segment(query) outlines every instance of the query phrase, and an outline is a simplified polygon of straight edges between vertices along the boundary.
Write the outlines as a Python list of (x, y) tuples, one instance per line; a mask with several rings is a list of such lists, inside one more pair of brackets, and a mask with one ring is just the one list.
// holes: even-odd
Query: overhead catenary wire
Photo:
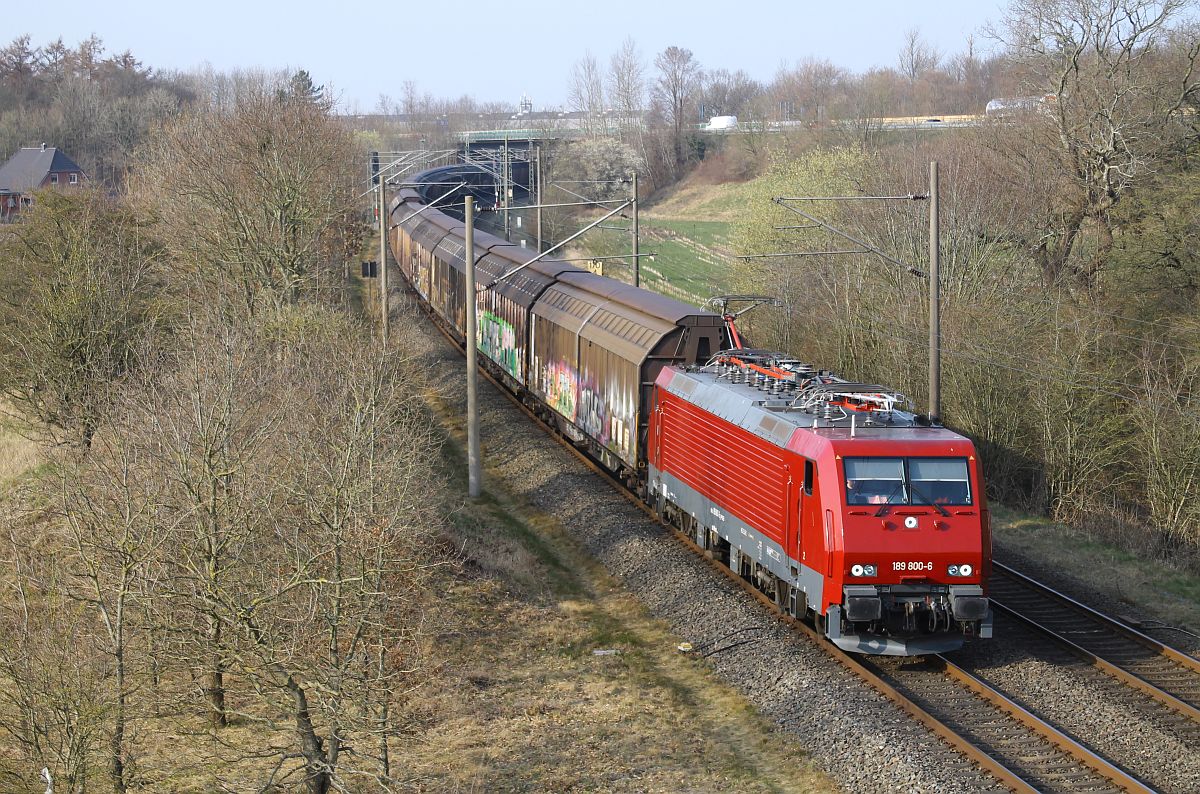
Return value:
[[(875, 253), (894, 263), (904, 264), (872, 247), (868, 250), (840, 250), (742, 255), (733, 258), (742, 260), (797, 257), (826, 255)], [(1103, 332), (1108, 336), (1119, 338), (1188, 353), (1200, 353), (1200, 348), (1164, 340), (1137, 336), (1113, 330)], [(1116, 320), (1137, 323), (1167, 330), (1174, 330), (1169, 326), (1159, 322), (1138, 319), (1096, 309), (1082, 304), (1073, 303), (1067, 305), (1093, 314), (1112, 318)], [(1061, 301), (1045, 298), (1034, 298), (1032, 302), (1055, 306), (1063, 305)], [(792, 227), (774, 227), (778, 229), (797, 228), (830, 228), (819, 220), (817, 224)], [(911, 268), (910, 271), (920, 275), (925, 275)], [(808, 216), (793, 209), (794, 212)]]
[[(1200, 347), (1184, 345), (1164, 340), (1113, 331), (1102, 331), (1107, 336), (1114, 337), (1127, 340), (1160, 347), (1178, 350), (1187, 353), (1200, 353)], [(1078, 324), (1079, 320), (1075, 320), (1072, 324)]]
[[(1164, 329), (1165, 330), (1173, 330), (1172, 327), (1160, 321), (1145, 320), (1105, 311), (1078, 303), (1069, 303), (1068, 306), (1081, 309), (1090, 313), (1102, 316), (1106, 316), (1128, 322), (1147, 325)], [(1035, 302), (1058, 306), (1064, 305), (1062, 301), (1050, 298), (1032, 299)]]
[[(918, 277), (927, 277), (925, 272), (888, 254), (864, 241), (845, 232), (822, 220), (795, 207), (789, 206), (786, 202), (791, 200), (804, 201), (816, 201), (816, 197), (778, 197), (771, 200), (777, 205), (804, 218), (831, 233), (847, 240), (866, 249), (870, 252)], [(910, 195), (901, 197), (877, 197), (880, 198), (912, 198)], [(839, 200), (839, 197), (832, 197), (825, 200)]]
[[(816, 218), (783, 203), (787, 201), (806, 201), (813, 202), (826, 200), (837, 201), (892, 201), (887, 206), (889, 212), (897, 210), (895, 200), (910, 200), (915, 201), (928, 200), (928, 194), (913, 193), (893, 196), (850, 196), (828, 197), (803, 196), (780, 197), (772, 200), (776, 204), (815, 222), (816, 226), (851, 239), (843, 233)], [(1166, 330), (1173, 330), (1170, 326), (1160, 322), (1133, 318), (1080, 304), (1070, 305), (1097, 315), (1110, 317), (1122, 321), (1141, 324)], [(1168, 341), (1144, 338), (1113, 331), (1108, 333), (1113, 336), (1156, 346), (1192, 353), (1198, 352), (1197, 348)], [(895, 264), (904, 264), (869, 245), (872, 252)], [(1060, 305), (1055, 299), (1043, 298), (1036, 301), (1051, 305)], [(764, 254), (757, 257), (785, 257), (791, 255), (804, 255), (799, 254)], [(829, 254), (842, 253), (858, 253), (849, 251), (830, 251)], [(794, 227), (776, 226), (780, 230)], [(794, 228), (814, 228), (807, 225)], [(753, 258), (748, 256), (739, 258)]]
[(482, 292), (492, 288), (499, 282), (521, 271), (584, 234), (589, 230), (631, 205), (633, 201), (624, 201), (597, 220), (590, 223), (545, 251), (540, 253), (526, 262), (498, 276), (487, 284), (476, 288), (476, 292)]
[[(1123, 380), (1117, 380), (1090, 375), (1087, 379), (1087, 383), (1079, 380), (1061, 381), (1069, 385), (1082, 386), (1086, 385), (1101, 386), (1110, 386), (1134, 392), (1144, 391), (1146, 386), (1138, 384), (1131, 384)], [(1014, 356), (1010, 351), (991, 348), (986, 345), (975, 342), (965, 342), (973, 349), (983, 353), (1004, 356)], [(882, 329), (864, 324), (859, 320), (851, 318), (851, 323), (864, 330), (873, 333), (883, 333)], [(1054, 366), (1057, 372), (1070, 374), (1069, 369)], [(898, 333), (893, 326), (886, 330), (891, 333)], [(1191, 350), (1178, 345), (1171, 345), (1182, 350)], [(915, 343), (912, 337), (908, 337), (906, 341)], [(943, 342), (942, 349), (950, 351)], [(965, 355), (960, 352), (949, 355)], [(1139, 337), (1128, 337), (1138, 341)]]
[[(596, 199), (592, 199), (562, 186), (562, 183), (556, 181), (548, 184), (549, 186), (557, 188), (565, 192), (590, 204), (603, 207), (606, 202)], [(606, 182), (616, 182), (616, 180), (610, 180)], [(609, 204), (613, 200), (608, 200)]]

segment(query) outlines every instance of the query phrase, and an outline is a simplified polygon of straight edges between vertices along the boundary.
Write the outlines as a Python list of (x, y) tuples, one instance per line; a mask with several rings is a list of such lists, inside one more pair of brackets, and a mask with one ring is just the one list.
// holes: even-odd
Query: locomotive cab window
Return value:
[(972, 496), (966, 458), (913, 458), (845, 458), (847, 505), (894, 504), (927, 505), (972, 505)]
[(962, 458), (909, 458), (908, 463), (908, 471), (913, 500), (913, 504), (931, 504), (970, 505), (972, 501), (966, 460)]
[(847, 504), (852, 505), (885, 504), (907, 504), (903, 459), (897, 458), (846, 458), (845, 463)]
[(804, 475), (803, 490), (805, 495), (811, 496), (813, 493), (814, 469), (814, 463), (810, 460), (805, 460), (804, 469)]

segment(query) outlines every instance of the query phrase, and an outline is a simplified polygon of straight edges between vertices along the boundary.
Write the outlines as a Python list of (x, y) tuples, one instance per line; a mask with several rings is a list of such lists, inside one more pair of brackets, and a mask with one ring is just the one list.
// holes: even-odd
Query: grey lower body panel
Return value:
[(878, 655), (912, 656), (943, 653), (959, 649), (964, 643), (964, 637), (960, 634), (942, 634), (902, 638), (888, 636), (864, 634), (856, 635), (847, 635), (831, 639), (843, 651)]
[(780, 544), (753, 528), (723, 507), (668, 473), (650, 466), (648, 484), (651, 493), (658, 495), (692, 517), (697, 523), (719, 535), (741, 553), (768, 570), (779, 579), (804, 593), (809, 608), (819, 611), (824, 578), (820, 572), (799, 564), (791, 558)]
[[(797, 614), (806, 606), (818, 615), (825, 615), (827, 637), (845, 651), (881, 655), (909, 656), (948, 652), (962, 647), (965, 638), (961, 633), (945, 631), (908, 637), (879, 634), (841, 634), (843, 606), (838, 604), (825, 605), (823, 595), (825, 575), (791, 558), (782, 546), (674, 476), (650, 465), (648, 483), (650, 494), (691, 516), (700, 528), (714, 532), (730, 544), (742, 558), (753, 561), (796, 590)], [(980, 636), (989, 637), (991, 633), (990, 609), (981, 626)], [(859, 588), (876, 594), (876, 587)]]

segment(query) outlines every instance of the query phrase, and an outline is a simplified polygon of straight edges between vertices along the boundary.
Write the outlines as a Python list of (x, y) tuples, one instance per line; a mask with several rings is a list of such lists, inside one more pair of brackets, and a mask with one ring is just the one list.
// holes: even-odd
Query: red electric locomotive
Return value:
[(849, 651), (896, 655), (926, 654), (958, 648), (966, 636), (990, 637), (992, 618), (985, 590), (990, 564), (989, 522), (978, 458), (969, 439), (896, 408), (904, 398), (877, 385), (851, 383), (768, 351), (736, 349), (722, 353), (705, 366), (663, 368), (654, 388), (648, 443), (648, 493), (662, 515), (690, 533), (698, 543), (770, 594), (791, 614), (812, 617), (834, 643)]

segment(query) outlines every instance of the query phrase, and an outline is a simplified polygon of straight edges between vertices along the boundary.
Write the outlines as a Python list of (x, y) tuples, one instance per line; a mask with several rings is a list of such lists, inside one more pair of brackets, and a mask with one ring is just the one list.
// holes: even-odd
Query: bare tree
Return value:
[[(372, 351), (350, 350), (340, 341), (325, 350), (341, 352), (340, 358), (306, 356), (292, 364), (304, 383), (320, 383), (304, 423), (289, 434), (289, 460), (309, 462), (281, 473), (289, 498), (278, 502), (268, 519), (273, 531), (254, 559), (268, 564), (253, 564), (217, 594), (226, 619), (236, 633), (238, 666), (273, 706), (285, 705), (293, 715), (302, 765), (290, 775), (312, 794), (354, 788), (355, 777), (387, 779), (386, 756), (372, 766), (352, 753), (357, 746), (383, 743), (394, 728), (387, 723), (389, 710), (422, 662), (422, 635), (431, 621), (429, 577), (437, 561), (435, 504), (428, 499), (430, 453), (435, 442), (410, 365)], [(311, 648), (302, 656), (293, 648)]]
[(569, 99), (572, 109), (585, 114), (583, 121), (583, 129), (591, 136), (607, 134), (605, 115), (605, 102), (603, 73), (595, 56), (588, 52), (575, 63), (572, 69), (569, 91)]
[(37, 64), (41, 54), (39, 49), (31, 46), (31, 37), (26, 34), (17, 37), (7, 46), (0, 50), (0, 80), (3, 80), (4, 86), (18, 103), (25, 101), (34, 89), (33, 82)]
[(64, 792), (82, 792), (96, 779), (96, 768), (103, 765), (104, 743), (110, 691), (104, 647), (96, 631), (96, 612), (64, 594), (72, 585), (69, 573), (44, 551), (50, 539), (36, 517), (15, 515), (5, 510), (3, 597), (0, 601), (0, 670), (6, 684), (0, 691), (0, 735), (18, 758), (0, 760), (0, 778), (9, 790), (36, 790), (35, 771), (47, 766)]
[[(1199, 139), (1192, 110), (1200, 85), (1196, 70), (1200, 39), (1186, 15), (1189, 0), (1015, 0), (1005, 14), (1002, 26), (992, 32), (1029, 74), (1028, 92), (1046, 96), (1046, 114), (1028, 114), (1026, 131), (1009, 140), (1011, 156), (1018, 165), (1037, 156), (1038, 179), (1050, 178), (1062, 191), (1032, 219), (1024, 240), (1049, 284), (1064, 280), (1083, 290), (1092, 289), (1114, 243), (1109, 211), (1163, 161)], [(1096, 247), (1083, 262), (1072, 260), (1081, 232), (1089, 221), (1095, 229)], [(1026, 141), (1050, 155), (1042, 158), (1019, 146)], [(1029, 175), (1013, 177), (1016, 183), (1025, 182)]]
[(1139, 456), (1145, 467), (1143, 473), (1148, 507), (1156, 528), (1161, 532), (1170, 554), (1179, 549), (1195, 548), (1200, 542), (1200, 426), (1197, 420), (1197, 386), (1200, 382), (1200, 362), (1172, 362), (1164, 352), (1171, 349), (1149, 344), (1143, 354), (1143, 388), (1135, 418), (1140, 431), (1136, 437)]
[(722, 69), (704, 73), (701, 84), (700, 98), (704, 106), (704, 114), (709, 116), (726, 115), (745, 116), (754, 101), (763, 91), (762, 86), (741, 69), (734, 72)]
[[(138, 477), (156, 489), (154, 518), (162, 541), (154, 560), (156, 621), (176, 638), (160, 651), (176, 674), (201, 668), (205, 700), (213, 726), (224, 726), (235, 707), (226, 693), (234, 680), (248, 686), (254, 702), (236, 713), (286, 742), (271, 741), (267, 750), (233, 748), (237, 753), (275, 753), (277, 764), (263, 784), (297, 786), (314, 794), (358, 788), (363, 780), (388, 780), (386, 753), (363, 749), (382, 747), (395, 731), (390, 715), (424, 656), (423, 634), (432, 619), (427, 579), (439, 560), (437, 507), (428, 485), (435, 438), (422, 397), (422, 384), (412, 363), (352, 343), (363, 331), (328, 308), (296, 307), (286, 323), (237, 328), (204, 322), (187, 332), (177, 364), (141, 390), (123, 433), (143, 461)], [(280, 712), (290, 717), (290, 727), (279, 723)]]
[(830, 120), (834, 105), (844, 104), (850, 73), (827, 60), (806, 58), (793, 68), (780, 70), (775, 77), (769, 90), (775, 100), (780, 120), (807, 120), (814, 123), (826, 122)]
[(113, 791), (124, 792), (130, 787), (130, 751), (127, 738), (130, 721), (130, 698), (137, 686), (137, 672), (145, 663), (145, 653), (138, 654), (133, 630), (147, 622), (139, 616), (138, 597), (155, 589), (145, 583), (164, 533), (159, 519), (162, 502), (158, 495), (159, 480), (146, 476), (145, 452), (126, 439), (127, 426), (104, 436), (86, 458), (69, 457), (59, 461), (55, 511), (60, 516), (69, 553), (64, 561), (74, 577), (65, 592), (68, 597), (93, 608), (99, 624), (99, 645), (107, 657), (111, 679), (108, 704), (109, 724), (108, 772)]
[(633, 39), (627, 38), (618, 51), (611, 56), (607, 87), (613, 108), (619, 112), (623, 127), (641, 127), (641, 117), (644, 111), (646, 98), (645, 65)]
[(678, 168), (685, 160), (685, 132), (692, 109), (701, 74), (700, 66), (690, 50), (675, 46), (670, 46), (655, 57), (655, 65), (659, 73), (653, 89), (654, 97), (663, 109), (671, 129), (671, 138), (674, 158), (673, 167)]
[(145, 163), (134, 188), (139, 199), (158, 213), (165, 242), (181, 270), (193, 276), (206, 294), (225, 294), (250, 313), (291, 305), (313, 290), (322, 271), (328, 283), (344, 270), (339, 255), (345, 248), (345, 239), (362, 233), (358, 225), (347, 225), (348, 211), (355, 203), (356, 161), (348, 130), (335, 122), (320, 104), (254, 90), (238, 99), (230, 112), (188, 114), (169, 124), (145, 154)]
[(134, 370), (139, 347), (150, 338), (159, 322), (157, 267), (163, 254), (145, 217), (98, 191), (87, 190), (74, 195), (50, 191), (39, 194), (33, 211), (6, 238), (0, 248), (0, 287), (6, 296), (0, 303), (0, 324), (5, 328), (0, 348), (0, 389), (9, 403), (53, 433), (62, 431), (72, 443), (89, 445), (104, 415), (111, 386)]
[(918, 28), (911, 28), (904, 33), (904, 40), (898, 58), (898, 66), (901, 74), (907, 78), (910, 82), (914, 82), (923, 75), (937, 68), (941, 61), (941, 55), (937, 49), (923, 39)]
[(227, 579), (235, 576), (267, 505), (277, 492), (270, 476), (278, 464), (269, 442), (286, 417), (277, 397), (283, 386), (269, 352), (260, 350), (256, 356), (247, 347), (245, 331), (228, 328), (218, 317), (193, 320), (181, 339), (182, 351), (176, 364), (143, 388), (138, 412), (131, 415), (128, 432), (142, 431), (150, 470), (142, 475), (160, 478), (163, 504), (157, 515), (172, 527), (164, 546), (169, 551), (162, 561), (166, 586), (158, 621), (171, 626), (187, 668), (201, 677), (210, 725), (223, 728), (229, 721), (226, 678), (230, 663), (228, 625), (213, 594), (225, 588)]

